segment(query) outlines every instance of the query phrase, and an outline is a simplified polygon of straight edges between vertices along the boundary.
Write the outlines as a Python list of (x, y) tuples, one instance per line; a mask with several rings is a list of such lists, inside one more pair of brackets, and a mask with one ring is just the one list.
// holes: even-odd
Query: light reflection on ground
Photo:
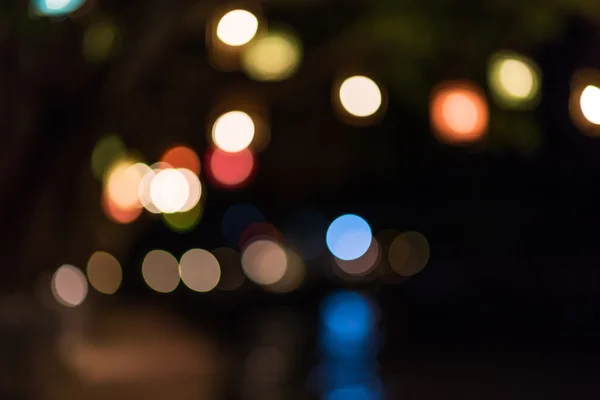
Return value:
[(87, 399), (127, 398), (125, 396), (151, 400), (168, 398), (190, 400), (215, 398), (218, 387), (217, 373), (220, 359), (215, 356), (215, 349), (209, 341), (166, 315), (142, 309), (120, 309), (103, 310), (93, 317), (94, 324), (89, 324), (82, 330), (66, 329), (59, 351), (67, 373), (58, 379), (50, 374), (44, 374), (46, 389), (42, 399), (54, 399), (59, 393), (62, 400)]

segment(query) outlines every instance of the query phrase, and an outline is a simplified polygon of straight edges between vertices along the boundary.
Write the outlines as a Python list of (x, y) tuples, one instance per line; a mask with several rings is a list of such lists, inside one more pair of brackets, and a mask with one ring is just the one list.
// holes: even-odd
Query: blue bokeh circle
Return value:
[(353, 214), (347, 214), (339, 217), (332, 222), (329, 227), (326, 236), (326, 242), (329, 249), (332, 254), (339, 259), (344, 260), (354, 260), (365, 254), (371, 245), (372, 237), (372, 232), (368, 223), (362, 218)]

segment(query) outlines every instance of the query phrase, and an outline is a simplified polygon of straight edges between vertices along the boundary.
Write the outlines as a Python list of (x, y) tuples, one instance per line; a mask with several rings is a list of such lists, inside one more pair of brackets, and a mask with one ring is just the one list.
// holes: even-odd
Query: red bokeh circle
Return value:
[(245, 149), (236, 153), (228, 153), (216, 148), (209, 151), (206, 157), (207, 175), (213, 184), (226, 188), (238, 188), (244, 186), (253, 178), (256, 167), (256, 162), (255, 157), (251, 150)]

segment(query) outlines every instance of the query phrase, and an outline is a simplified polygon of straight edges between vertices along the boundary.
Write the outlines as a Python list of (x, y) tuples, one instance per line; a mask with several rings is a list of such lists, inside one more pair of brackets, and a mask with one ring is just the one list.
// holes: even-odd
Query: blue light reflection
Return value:
[(373, 304), (365, 297), (359, 293), (347, 291), (341, 291), (332, 294), (324, 300), (321, 309), (322, 325), (320, 337), (320, 344), (322, 349), (328, 356), (344, 360), (366, 360), (376, 356), (375, 328), (376, 316)]
[(375, 387), (381, 388), (381, 383), (378, 377), (378, 367), (375, 361), (373, 360), (363, 363), (350, 363), (326, 362), (319, 367), (318, 372), (319, 379), (318, 386), (321, 392), (329, 392), (339, 388), (354, 386)]
[(382, 400), (383, 398), (381, 392), (372, 388), (365, 386), (351, 386), (347, 387), (336, 389), (326, 394), (324, 398), (327, 400)]
[(378, 333), (377, 329), (378, 315), (375, 303), (360, 293), (349, 291), (339, 291), (331, 294), (324, 300), (321, 306), (321, 319), (320, 342), (324, 357), (318, 371), (318, 384), (319, 390), (325, 400), (383, 400), (383, 387), (378, 377), (377, 353), (378, 349), (377, 342)]
[(338, 338), (353, 341), (358, 341), (365, 340), (370, 334), (373, 328), (375, 318), (372, 306), (367, 299), (360, 294), (355, 292), (341, 291), (331, 295), (323, 302), (321, 312), (325, 333), (330, 334)]

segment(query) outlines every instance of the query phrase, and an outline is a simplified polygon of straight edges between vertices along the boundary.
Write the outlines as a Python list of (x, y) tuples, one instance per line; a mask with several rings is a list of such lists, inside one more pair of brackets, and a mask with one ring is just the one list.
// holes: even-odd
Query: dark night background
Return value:
[[(600, 142), (579, 132), (568, 115), (572, 74), (581, 67), (600, 67), (600, 6), (584, 1), (477, 2), (473, 1), (262, 1), (266, 19), (293, 27), (303, 41), (304, 57), (298, 73), (282, 83), (257, 83), (236, 72), (223, 72), (211, 67), (205, 46), (205, 26), (218, 2), (184, 0), (96, 1), (83, 14), (57, 21), (29, 18), (27, 1), (7, 1), (0, 5), (0, 209), (2, 276), (0, 286), (1, 399), (189, 398), (185, 394), (165, 393), (159, 397), (128, 389), (90, 393), (67, 372), (54, 380), (49, 372), (59, 370), (50, 350), (61, 319), (36, 304), (34, 293), (38, 279), (66, 262), (81, 266), (96, 249), (110, 248), (125, 268), (122, 290), (111, 298), (92, 297), (86, 320), (91, 325), (114, 314), (164, 313), (216, 348), (219, 389), (197, 398), (312, 398), (305, 384), (317, 361), (318, 308), (323, 297), (336, 288), (358, 289), (371, 295), (381, 307), (383, 345), (379, 353), (380, 376), (390, 399), (596, 399), (600, 390), (597, 362), (600, 327), (600, 270), (598, 264)], [(307, 282), (293, 294), (273, 295), (248, 282), (236, 292), (216, 292), (200, 295), (180, 288), (168, 296), (150, 292), (138, 270), (147, 251), (160, 247), (179, 255), (195, 245), (210, 249), (226, 245), (220, 233), (220, 220), (229, 206), (242, 202), (254, 204), (279, 228), (294, 211), (307, 208), (318, 210), (331, 220), (344, 213), (355, 213), (366, 218), (374, 232), (389, 228), (423, 232), (431, 245), (431, 258), (425, 270), (401, 285), (388, 285), (376, 280), (345, 282), (322, 273), (324, 258), (308, 264)], [(89, 172), (89, 158), (95, 143), (107, 132), (118, 132), (128, 145), (153, 161), (169, 146), (183, 142), (203, 155), (208, 147), (206, 132), (212, 110), (234, 92), (267, 107), (272, 141), (259, 158), (256, 179), (246, 188), (232, 192), (209, 187), (203, 219), (195, 231), (182, 235), (172, 232), (158, 219), (145, 214), (132, 225), (117, 225), (106, 219), (99, 205), (101, 186)], [(503, 111), (490, 103), (489, 139), (474, 147), (452, 147), (438, 142), (431, 132), (427, 106), (431, 89), (438, 81), (457, 78), (474, 80), (484, 88), (487, 56), (508, 47), (536, 59), (543, 73), (541, 102), (534, 111)], [(279, 324), (295, 332), (293, 367), (280, 392), (267, 388), (263, 394), (242, 394), (243, 358), (256, 344), (263, 325)], [(348, 67), (370, 72), (382, 82), (388, 98), (386, 116), (374, 126), (358, 127), (345, 124), (331, 110), (331, 84)], [(81, 56), (81, 37), (86, 25), (100, 15), (111, 16), (121, 31), (118, 52), (106, 63), (88, 63)]]

